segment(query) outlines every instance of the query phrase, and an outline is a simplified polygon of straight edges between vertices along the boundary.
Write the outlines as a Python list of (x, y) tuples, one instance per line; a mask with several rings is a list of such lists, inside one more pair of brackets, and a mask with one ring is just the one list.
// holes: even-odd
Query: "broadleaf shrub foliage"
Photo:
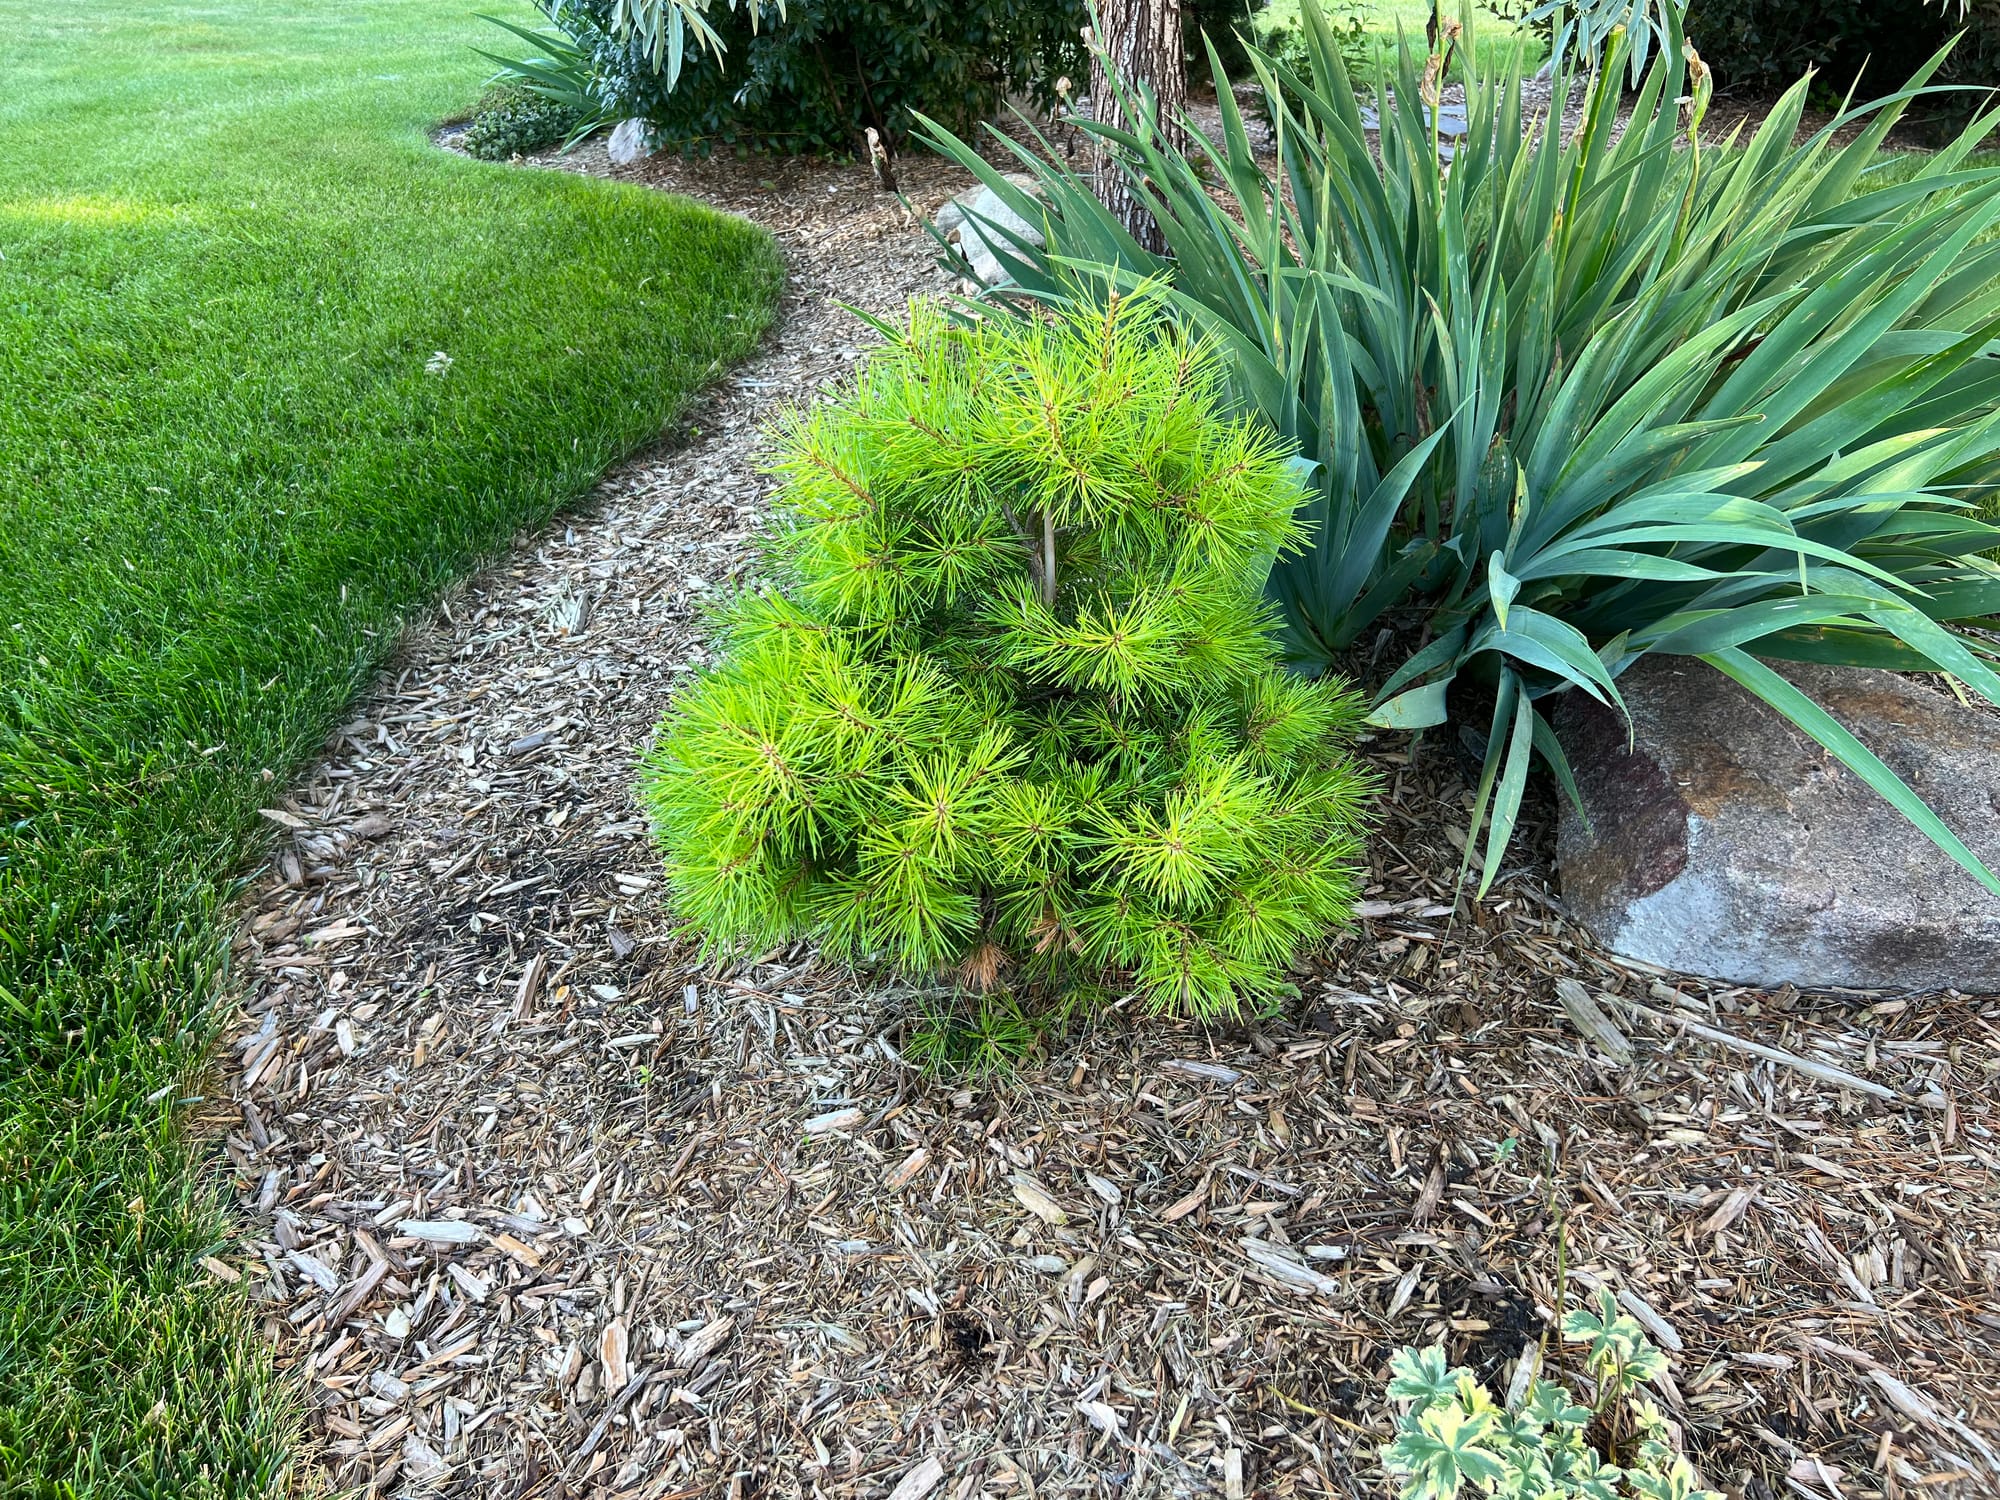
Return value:
[(553, 0), (549, 16), (587, 59), (592, 87), (607, 118), (643, 117), (661, 142), (694, 154), (738, 148), (788, 153), (853, 153), (871, 126), (892, 146), (903, 141), (915, 109), (965, 128), (991, 115), (1006, 95), (1019, 92), (1050, 104), (1058, 76), (1081, 77), (1084, 64), (1079, 33), (1088, 16), (1080, 0), (969, 0), (946, 8), (935, 0), (785, 0), (783, 7), (761, 0), (701, 12), (702, 45), (669, 50), (661, 38), (679, 35), (664, 23), (634, 25), (634, 13), (656, 14), (627, 0)]
[(999, 320), (966, 327), (919, 303), (907, 329), (868, 362), (852, 395), (790, 418), (776, 442), (780, 514), (771, 586), (740, 594), (719, 613), (720, 662), (680, 695), (645, 766), (642, 792), (663, 846), (676, 910), (716, 948), (753, 950), (804, 935), (841, 959), (953, 977), (973, 987), (1115, 985), (1162, 1009), (1211, 1015), (1278, 990), (1295, 951), (1350, 915), (1358, 825), (1368, 781), (1342, 748), (1360, 707), (1342, 685), (1284, 674), (1259, 592), (1273, 557), (1296, 541), (1297, 480), (1269, 430), (1218, 413), (1223, 377), (1215, 354), (1163, 320), (1157, 295), (1144, 291), (1048, 324)]
[(1092, 125), (1162, 226), (1168, 256), (1143, 251), (1060, 160), (1017, 147), (1048, 199), (1034, 200), (941, 129), (930, 135), (1047, 235), (1047, 250), (1016, 244), (1008, 299), (1052, 302), (1167, 277), (1176, 314), (1227, 351), (1233, 398), (1319, 463), (1306, 550), (1278, 566), (1271, 583), (1299, 663), (1329, 663), (1397, 617), (1424, 629), (1378, 694), (1376, 722), (1414, 730), (1455, 721), (1485, 747), (1466, 852), (1492, 883), (1513, 833), (1533, 759), (1570, 774), (1546, 711), (1552, 695), (1576, 690), (1622, 709), (1618, 678), (1647, 652), (1697, 657), (1737, 681), (1854, 771), (1993, 891), (2000, 882), (1881, 759), (1762, 660), (1781, 658), (1948, 673), (2000, 703), (1989, 625), (2000, 610), (2000, 529), (1984, 519), (2000, 467), (2000, 170), (1968, 163), (1993, 115), (1908, 172), (1878, 149), (1929, 75), (1796, 141), (1808, 85), (1795, 84), (1756, 130), (1716, 147), (1698, 138), (1710, 82), (1679, 42), (1676, 16), (1619, 131), (1628, 33), (1615, 33), (1573, 136), (1549, 131), (1523, 108), (1517, 68), (1489, 77), (1468, 37), (1450, 48), (1467, 73), (1467, 131), (1445, 151), (1425, 95), (1455, 61), (1402, 50), (1395, 75), (1373, 80), (1379, 135), (1366, 128), (1336, 42), (1316, 5), (1303, 0), (1313, 81), (1252, 55), (1275, 121), (1279, 163), (1259, 162), (1222, 77), (1220, 136), (1182, 153), (1161, 139), (1144, 98), (1130, 98), (1134, 132)]
[[(533, 50), (523, 57), (517, 49), (509, 56), (477, 48), (478, 54), (500, 67), (487, 97), (481, 103), (482, 114), (496, 99), (512, 96), (529, 98), (571, 117), (563, 142), (565, 147), (610, 123), (613, 118), (597, 82), (592, 48), (563, 27), (532, 28), (501, 17), (485, 16), (485, 20)], [(536, 0), (537, 8), (549, 19), (560, 13), (566, 0)]]
[(482, 160), (499, 161), (564, 144), (582, 120), (575, 108), (530, 89), (513, 87), (493, 90), (482, 101), (459, 141), (468, 153)]
[(1934, 95), (1916, 104), (1923, 116), (1962, 120), (1982, 102), (1978, 90), (2000, 85), (2000, 0), (1687, 0), (1684, 29), (1723, 90), (1779, 92), (1813, 69), (1819, 99), (1831, 101), (1857, 86), (1866, 94), (1912, 74), (1946, 42), (1963, 33), (1937, 77), (1941, 82), (1960, 86), (1965, 92)]

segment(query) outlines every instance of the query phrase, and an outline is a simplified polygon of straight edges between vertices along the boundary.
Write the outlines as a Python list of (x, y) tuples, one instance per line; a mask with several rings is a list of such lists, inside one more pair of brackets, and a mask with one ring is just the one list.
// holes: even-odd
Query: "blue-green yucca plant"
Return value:
[(1297, 539), (1298, 470), (1268, 427), (1220, 414), (1222, 375), (1214, 350), (1162, 317), (1158, 293), (1144, 289), (1046, 324), (1000, 319), (965, 327), (921, 304), (845, 397), (790, 419), (777, 438), (780, 526), (771, 586), (736, 597), (718, 619), (721, 661), (678, 698), (644, 770), (643, 793), (666, 857), (676, 911), (713, 946), (732, 950), (812, 936), (832, 955), (969, 984), (1116, 985), (1156, 1007), (1209, 1016), (1280, 989), (1295, 951), (1349, 916), (1365, 777), (1342, 749), (1361, 707), (1343, 687), (1282, 672), (1261, 590), (1272, 559)]
[(1386, 617), (1424, 620), (1424, 638), (1377, 697), (1376, 722), (1415, 729), (1478, 715), (1485, 753), (1467, 859), (1483, 853), (1485, 888), (1498, 872), (1535, 755), (1571, 780), (1544, 706), (1568, 690), (1621, 706), (1617, 678), (1647, 652), (1699, 656), (1809, 733), (1995, 891), (2000, 882), (1882, 761), (1767, 664), (1773, 658), (1948, 672), (1998, 702), (1991, 643), (1964, 629), (2000, 612), (1999, 530), (1980, 517), (2000, 458), (1999, 170), (1966, 164), (1995, 114), (1900, 178), (1877, 149), (1943, 55), (1906, 89), (1842, 115), (1795, 145), (1808, 83), (1793, 87), (1750, 138), (1700, 145), (1707, 72), (1681, 44), (1676, 13), (1622, 132), (1617, 119), (1627, 37), (1614, 34), (1573, 138), (1524, 113), (1516, 70), (1487, 77), (1466, 47), (1468, 133), (1447, 144), (1427, 103), (1445, 61), (1402, 51), (1396, 76), (1375, 79), (1379, 154), (1332, 35), (1304, 0), (1314, 86), (1251, 51), (1274, 117), (1277, 169), (1259, 162), (1218, 69), (1222, 132), (1182, 153), (1163, 142), (1143, 94), (1128, 99), (1135, 132), (1090, 123), (1163, 227), (1168, 255), (1148, 255), (1060, 165), (1017, 146), (1048, 198), (1038, 203), (940, 130), (930, 135), (1048, 235), (1047, 251), (1014, 241), (1015, 295), (1048, 301), (1164, 276), (1179, 316), (1226, 349), (1234, 397), (1320, 465), (1305, 514), (1311, 544), (1272, 575), (1294, 662), (1310, 670), (1333, 661)]

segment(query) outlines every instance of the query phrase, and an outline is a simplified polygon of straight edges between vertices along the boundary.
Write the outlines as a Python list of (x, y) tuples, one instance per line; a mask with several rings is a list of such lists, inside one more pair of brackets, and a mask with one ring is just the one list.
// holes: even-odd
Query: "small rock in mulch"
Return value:
[(618, 122), (609, 133), (605, 145), (606, 156), (613, 165), (628, 166), (651, 154), (650, 128), (645, 120), (634, 118)]
[[(989, 288), (1012, 280), (1000, 257), (1019, 253), (1013, 235), (1038, 248), (1045, 243), (1041, 228), (1021, 217), (988, 185), (981, 183), (956, 195), (939, 209), (933, 220), (936, 230), (965, 258), (977, 280)], [(1025, 173), (1009, 173), (1006, 180), (1023, 192), (1038, 193), (1037, 180)]]

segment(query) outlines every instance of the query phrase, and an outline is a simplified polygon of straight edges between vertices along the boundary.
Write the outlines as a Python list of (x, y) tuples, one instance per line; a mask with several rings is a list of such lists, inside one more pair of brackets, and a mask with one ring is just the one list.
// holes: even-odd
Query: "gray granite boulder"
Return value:
[(614, 165), (627, 165), (652, 154), (651, 128), (646, 120), (639, 118), (628, 118), (617, 123), (610, 133), (607, 143), (607, 155)]
[[(938, 232), (965, 257), (977, 279), (990, 288), (1012, 279), (999, 256), (1018, 256), (1021, 250), (1007, 234), (1014, 233), (1033, 246), (1040, 247), (1045, 243), (1041, 228), (1016, 214), (991, 187), (979, 183), (945, 202), (932, 220)], [(1006, 182), (1033, 196), (1040, 196), (1041, 188), (1034, 178), (1026, 174), (1006, 173)]]
[[(1655, 965), (1741, 983), (2000, 994), (2000, 897), (1991, 893), (1815, 742), (1706, 664), (1689, 658), (1647, 658), (1619, 680), (1634, 721), (1631, 739), (1620, 716), (1574, 691), (1564, 694), (1556, 725), (1578, 777), (1590, 824), (1563, 798), (1558, 854), (1566, 906), (1615, 952)], [(1888, 671), (1773, 663), (1903, 777), (1989, 867), (2000, 868), (2000, 716)]]

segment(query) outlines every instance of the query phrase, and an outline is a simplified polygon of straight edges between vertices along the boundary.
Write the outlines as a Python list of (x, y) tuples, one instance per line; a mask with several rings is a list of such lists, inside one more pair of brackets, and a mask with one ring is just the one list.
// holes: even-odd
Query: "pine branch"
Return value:
[(1052, 603), (1052, 594), (1047, 584), (1043, 550), (1037, 544), (1035, 533), (1021, 522), (1010, 505), (1003, 501), (1000, 506), (1001, 511), (1023, 550), (1037, 595)]
[(1042, 544), (1040, 558), (1040, 584), (1042, 600), (1045, 607), (1052, 609), (1056, 600), (1057, 586), (1055, 540), (1052, 509), (1044, 508), (1042, 512)]

